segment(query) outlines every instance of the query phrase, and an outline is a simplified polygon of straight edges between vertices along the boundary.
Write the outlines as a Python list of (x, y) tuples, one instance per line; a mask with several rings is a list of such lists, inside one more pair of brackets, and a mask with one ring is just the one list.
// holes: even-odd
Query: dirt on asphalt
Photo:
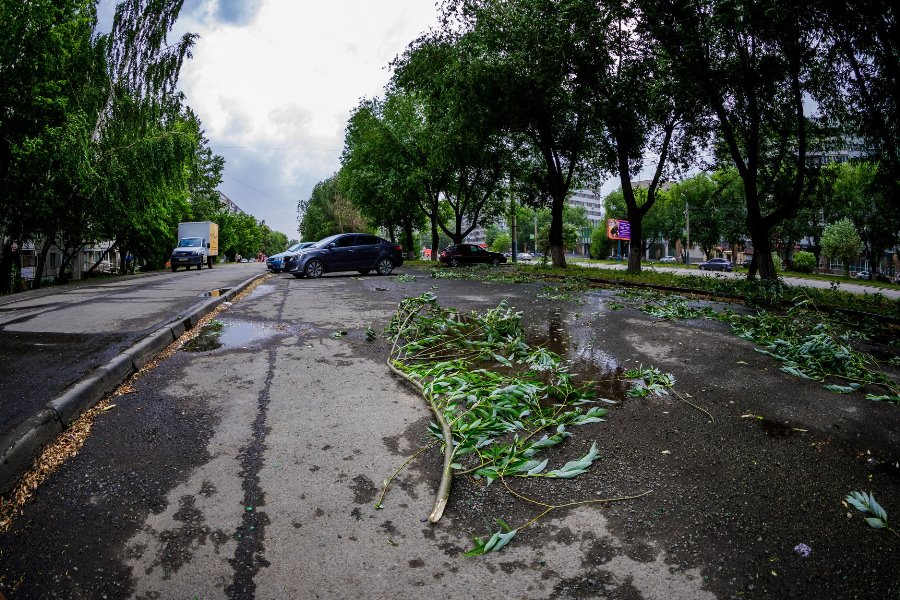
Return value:
[[(315, 282), (278, 276), (221, 315), (223, 333), (167, 359), (99, 418), (84, 450), (43, 486), (9, 533), (0, 534), (0, 589), (8, 598), (349, 597), (642, 598), (900, 598), (900, 538), (870, 528), (841, 500), (852, 490), (872, 491), (893, 521), (900, 512), (900, 406), (868, 401), (859, 393), (840, 395), (780, 371), (780, 364), (730, 332), (726, 324), (704, 320), (666, 321), (620, 305), (614, 289), (577, 292), (570, 301), (548, 300), (542, 284), (433, 279), (426, 272), (406, 271), (411, 277), (326, 277)], [(649, 494), (635, 500), (558, 509), (524, 530), (501, 552), (477, 558), (462, 557), (473, 535), (484, 535), (497, 517), (517, 528), (541, 511), (492, 484), (457, 477), (443, 522), (426, 524), (442, 461), (437, 449), (411, 462), (387, 495), (383, 511), (373, 509), (382, 480), (428, 440), (428, 408), (415, 391), (391, 376), (384, 365), (389, 348), (385, 341), (366, 342), (365, 327), (384, 328), (399, 299), (433, 291), (443, 306), (481, 311), (504, 299), (524, 314), (528, 340), (565, 355), (579, 381), (594, 381), (598, 396), (615, 401), (604, 423), (581, 426), (570, 440), (550, 452), (554, 464), (581, 457), (595, 441), (601, 457), (588, 472), (572, 480), (518, 480), (511, 484), (518, 493), (554, 505), (592, 499)], [(675, 375), (677, 392), (710, 413), (713, 419), (672, 395), (630, 398), (623, 371), (643, 364)], [(810, 549), (808, 557), (795, 550), (802, 543)], [(896, 345), (875, 348), (896, 355)]]

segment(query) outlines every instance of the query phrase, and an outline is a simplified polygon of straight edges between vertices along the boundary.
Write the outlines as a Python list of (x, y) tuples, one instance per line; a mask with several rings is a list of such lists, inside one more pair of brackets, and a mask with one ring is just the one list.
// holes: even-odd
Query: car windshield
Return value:
[(287, 252), (294, 252), (298, 250), (306, 247), (311, 244), (308, 243), (302, 242), (289, 247), (286, 251)]
[(319, 241), (315, 243), (310, 247), (314, 248), (318, 248), (320, 249), (325, 248), (331, 243), (337, 239), (340, 235), (336, 235), (330, 236)]
[(202, 238), (184, 238), (179, 241), (178, 247), (202, 247)]

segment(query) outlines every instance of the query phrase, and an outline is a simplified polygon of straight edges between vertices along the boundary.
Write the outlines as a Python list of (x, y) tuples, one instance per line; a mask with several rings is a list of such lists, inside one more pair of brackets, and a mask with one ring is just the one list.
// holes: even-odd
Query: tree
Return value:
[(822, 236), (822, 253), (831, 259), (840, 259), (844, 265), (845, 275), (849, 275), (850, 263), (858, 257), (863, 248), (862, 242), (853, 223), (845, 218), (829, 225), (825, 229)]
[(595, 259), (602, 259), (609, 256), (612, 246), (611, 242), (607, 236), (606, 227), (598, 226), (593, 229), (591, 237), (590, 256)]
[(495, 252), (501, 253), (510, 252), (512, 240), (509, 233), (503, 232), (498, 234), (490, 245), (491, 249)]
[(883, 166), (881, 184), (897, 193), (900, 177), (900, 103), (897, 92), (900, 85), (900, 35), (895, 4), (887, 0), (870, 0), (862, 3), (828, 2), (819, 7), (822, 17), (822, 38), (827, 49), (825, 64), (831, 68), (824, 70), (818, 98), (832, 120), (844, 126), (845, 141), (861, 136)]
[(831, 203), (838, 207), (838, 213), (848, 218), (854, 225), (864, 245), (869, 259), (873, 261), (873, 270), (877, 266), (885, 251), (897, 245), (900, 240), (900, 208), (897, 204), (897, 199), (888, 195), (884, 186), (880, 184), (879, 171), (881, 164), (863, 161), (842, 163), (833, 168), (834, 176), (831, 182)]
[[(606, 163), (619, 177), (631, 234), (628, 272), (640, 273), (641, 259), (652, 240), (644, 235), (644, 219), (655, 204), (663, 177), (670, 177), (686, 164), (699, 130), (700, 105), (691, 89), (678, 86), (673, 74), (672, 61), (664, 46), (652, 43), (652, 37), (648, 34), (653, 16), (642, 11), (639, 2), (622, 1), (600, 4), (600, 13), (606, 12), (605, 50), (615, 59), (600, 72), (599, 114), (603, 123)], [(636, 189), (631, 180), (642, 170), (648, 156), (656, 156), (652, 177), (647, 184)], [(651, 224), (652, 234), (659, 234), (659, 222)]]
[(501, 213), (506, 194), (503, 182), (510, 170), (511, 153), (502, 136), (502, 129), (481, 111), (471, 109), (478, 99), (476, 90), (480, 82), (477, 70), (472, 69), (471, 47), (458, 43), (453, 37), (435, 34), (423, 37), (413, 43), (401, 59), (395, 63), (397, 69), (392, 83), (405, 93), (414, 95), (421, 103), (422, 115), (428, 126), (427, 151), (429, 168), (436, 174), (431, 181), (441, 182), (442, 202), (451, 214), (449, 226), (441, 219), (437, 224), (456, 243), (461, 243), (473, 229)]
[(365, 220), (358, 210), (339, 190), (337, 175), (318, 183), (314, 187), (309, 198), (298, 203), (298, 212), (302, 215), (299, 228), (302, 239), (317, 240), (339, 233), (358, 231), (363, 231), (367, 229)]
[(531, 199), (537, 204), (549, 198), (552, 217), (548, 233), (548, 243), (554, 266), (566, 266), (563, 233), (563, 213), (569, 191), (579, 182), (596, 177), (600, 139), (596, 116), (598, 70), (611, 59), (601, 40), (606, 23), (597, 23), (609, 16), (597, 11), (594, 3), (585, 1), (523, 0), (500, 2), (489, 0), (457, 0), (448, 3), (445, 30), (464, 32), (458, 42), (467, 47), (472, 61), (469, 65), (478, 94), (472, 108), (501, 126), (508, 136), (510, 147), (526, 150), (518, 160), (522, 172), (517, 176), (543, 191)]
[[(20, 255), (12, 252), (13, 242), (21, 249), (24, 241), (40, 236), (53, 240), (61, 223), (67, 223), (70, 229), (85, 226), (89, 203), (84, 190), (89, 189), (90, 165), (90, 133), (104, 79), (102, 75), (102, 43), (92, 37), (97, 17), (94, 3), (86, 0), (37, 1), (24, 3), (4, 0), (0, 5), (0, 69), (2, 84), (0, 88), (0, 294), (10, 291), (12, 267)], [(45, 257), (50, 243), (44, 243), (40, 253)]]
[(734, 165), (741, 177), (747, 211), (746, 224), (755, 249), (748, 277), (777, 278), (771, 256), (773, 227), (797, 212), (804, 189), (806, 175), (807, 131), (804, 96), (812, 90), (817, 61), (815, 40), (819, 34), (815, 21), (816, 12), (806, 4), (771, 0), (739, 0), (735, 2), (720, 0), (669, 0), (658, 2), (643, 0), (641, 4), (647, 12), (653, 35), (671, 57), (674, 73), (683, 89), (699, 91), (714, 117), (714, 130), (717, 135), (716, 149), (722, 163)]
[(345, 144), (342, 156), (342, 167), (339, 173), (339, 188), (365, 216), (373, 226), (387, 229), (392, 240), (396, 226), (403, 227), (408, 258), (415, 258), (413, 230), (422, 224), (423, 214), (418, 208), (418, 201), (422, 191), (414, 163), (390, 128), (395, 125), (385, 122), (394, 114), (395, 106), (401, 99), (390, 96), (385, 103), (375, 100), (363, 100), (351, 116), (345, 136)]

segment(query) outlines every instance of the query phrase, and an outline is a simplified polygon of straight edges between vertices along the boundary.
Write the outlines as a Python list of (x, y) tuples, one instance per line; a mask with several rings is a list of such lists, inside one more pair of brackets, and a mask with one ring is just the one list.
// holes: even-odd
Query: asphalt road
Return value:
[[(819, 383), (792, 378), (720, 323), (672, 323), (613, 306), (610, 291), (589, 291), (575, 302), (547, 301), (543, 284), (509, 284), (433, 279), (420, 272), (413, 278), (329, 276), (314, 281), (274, 276), (218, 316), (223, 332), (191, 343), (158, 364), (98, 418), (84, 448), (41, 487), (8, 533), (0, 534), (0, 590), (9, 598), (612, 598), (621, 600), (808, 597), (825, 598), (884, 598), (899, 593), (891, 540), (842, 508), (839, 500), (851, 489), (873, 490), (889, 511), (900, 505), (900, 482), (888, 466), (896, 457), (900, 412), (892, 405), (824, 392)], [(470, 309), (493, 307), (503, 298), (524, 312), (529, 341), (565, 354), (578, 377), (596, 379), (598, 393), (619, 402), (604, 423), (586, 425), (552, 457), (555, 464), (578, 457), (595, 440), (604, 460), (572, 482), (543, 481), (526, 493), (558, 502), (653, 492), (640, 500), (561, 509), (521, 533), (501, 552), (478, 559), (461, 555), (497, 516), (519, 525), (538, 512), (495, 487), (458, 477), (444, 518), (436, 527), (426, 523), (439, 473), (440, 456), (425, 454), (402, 471), (379, 511), (374, 506), (381, 482), (427, 441), (430, 416), (422, 397), (392, 376), (384, 364), (388, 343), (366, 340), (365, 328), (383, 329), (401, 297), (433, 292), (444, 305)], [(716, 422), (672, 397), (627, 399), (621, 370), (642, 363), (674, 372), (679, 390), (709, 410)], [(791, 550), (801, 541), (813, 549), (808, 561)]]
[(235, 285), (256, 273), (265, 272), (264, 264), (248, 263), (224, 265), (211, 269), (146, 274), (100, 282), (90, 281), (63, 287), (47, 288), (0, 298), (0, 432), (10, 430), (40, 409), (43, 405), (145, 336), (206, 300), (210, 294)]

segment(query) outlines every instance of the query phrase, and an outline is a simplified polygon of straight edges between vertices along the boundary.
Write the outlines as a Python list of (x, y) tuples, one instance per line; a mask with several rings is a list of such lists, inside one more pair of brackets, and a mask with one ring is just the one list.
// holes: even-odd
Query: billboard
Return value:
[(628, 220), (611, 219), (607, 219), (607, 237), (612, 240), (630, 240), (630, 224)]

